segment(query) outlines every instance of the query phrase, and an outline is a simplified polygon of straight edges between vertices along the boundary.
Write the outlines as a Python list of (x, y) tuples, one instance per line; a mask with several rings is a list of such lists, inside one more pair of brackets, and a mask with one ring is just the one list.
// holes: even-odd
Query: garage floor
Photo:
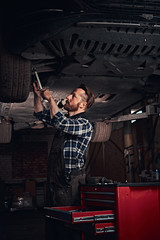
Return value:
[(9, 212), (6, 216), (5, 233), (4, 240), (34, 240), (32, 239), (41, 240), (45, 240), (45, 218), (43, 210), (20, 210), (22, 211), (17, 211), (10, 213)]

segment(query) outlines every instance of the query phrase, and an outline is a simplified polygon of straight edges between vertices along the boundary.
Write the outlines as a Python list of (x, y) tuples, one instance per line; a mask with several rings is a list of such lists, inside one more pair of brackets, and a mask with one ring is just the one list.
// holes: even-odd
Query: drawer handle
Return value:
[(90, 216), (79, 217), (75, 217), (73, 218), (73, 222), (89, 222), (87, 221), (91, 222), (94, 222), (108, 220), (113, 220), (115, 219), (115, 215), (113, 214), (108, 214), (104, 215), (100, 215)]
[(115, 232), (115, 227), (113, 226), (109, 226), (111, 227), (97, 228), (96, 229), (96, 234), (101, 234), (108, 233)]
[(115, 218), (115, 214), (107, 214), (105, 215), (96, 215), (94, 216), (94, 220), (97, 221), (110, 220), (114, 220)]
[(87, 217), (76, 217), (72, 220), (75, 222), (89, 222), (87, 221), (92, 222), (94, 221), (94, 216), (91, 216)]

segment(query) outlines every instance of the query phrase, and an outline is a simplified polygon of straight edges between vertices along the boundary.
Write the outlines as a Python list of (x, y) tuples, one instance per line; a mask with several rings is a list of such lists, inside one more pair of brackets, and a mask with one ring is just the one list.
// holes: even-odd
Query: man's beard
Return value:
[(77, 111), (79, 107), (79, 103), (78, 103), (75, 105), (70, 105), (67, 101), (64, 106), (64, 109), (68, 111), (68, 112), (72, 112)]

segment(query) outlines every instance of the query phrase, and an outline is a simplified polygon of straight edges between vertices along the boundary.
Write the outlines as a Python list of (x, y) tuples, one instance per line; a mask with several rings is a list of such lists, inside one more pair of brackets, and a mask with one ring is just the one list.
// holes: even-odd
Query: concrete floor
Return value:
[(4, 240), (45, 240), (45, 216), (43, 211), (41, 210), (20, 210), (22, 211), (17, 211), (9, 213), (6, 214), (5, 228), (4, 233)]

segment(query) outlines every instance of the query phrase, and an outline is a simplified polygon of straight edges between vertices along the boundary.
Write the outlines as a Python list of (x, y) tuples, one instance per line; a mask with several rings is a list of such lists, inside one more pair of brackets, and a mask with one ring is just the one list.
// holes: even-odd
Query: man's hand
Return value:
[(41, 96), (40, 88), (39, 88), (37, 83), (35, 82), (33, 82), (33, 91), (35, 96), (40, 98)]
[(46, 99), (47, 101), (51, 101), (50, 100), (52, 97), (52, 95), (49, 89), (43, 89), (39, 90), (43, 99)]
[(49, 101), (52, 97), (52, 95), (49, 89), (40, 89), (37, 82), (34, 82), (33, 85), (33, 91), (36, 97), (42, 98), (41, 97), (44, 99), (48, 100)]
[(60, 110), (55, 101), (49, 89), (42, 89), (40, 90), (42, 98), (47, 100), (49, 103), (50, 110), (50, 114), (51, 118)]
[(51, 118), (59, 111), (59, 109), (56, 103), (53, 98), (51, 93), (49, 89), (41, 89), (38, 87), (38, 83), (33, 83), (34, 99), (34, 106), (35, 112), (39, 112), (43, 110), (43, 105), (41, 99), (41, 98), (46, 99), (49, 103), (50, 108), (50, 112)]

